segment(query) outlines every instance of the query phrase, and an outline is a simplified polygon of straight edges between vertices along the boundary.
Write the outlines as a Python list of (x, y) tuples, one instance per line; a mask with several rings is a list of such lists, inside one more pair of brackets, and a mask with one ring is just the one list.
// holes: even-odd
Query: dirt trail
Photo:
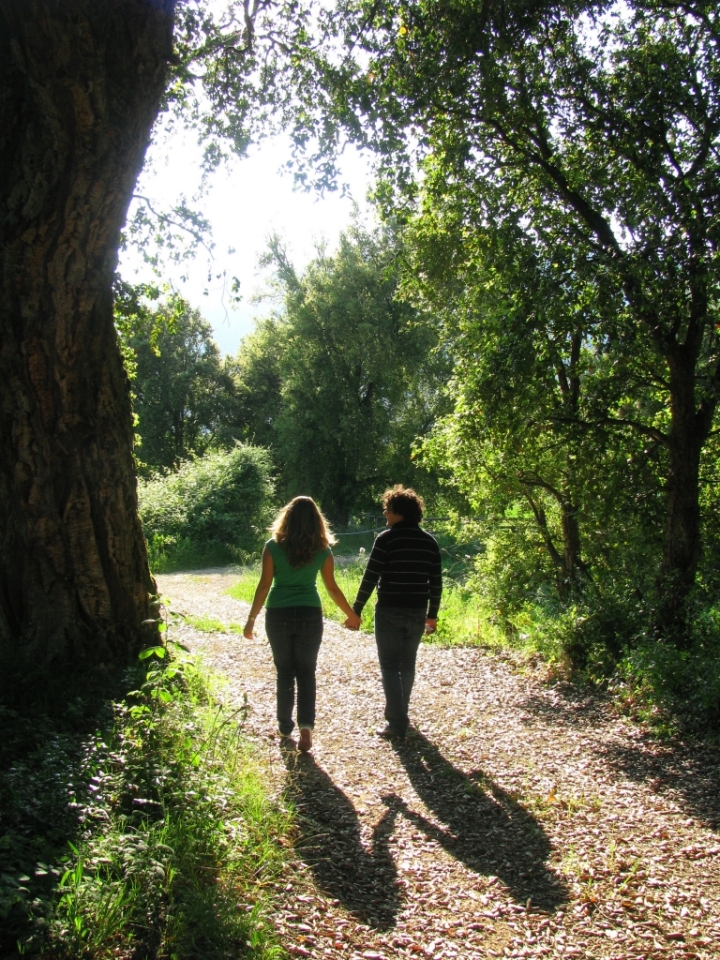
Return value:
[[(287, 878), (283, 912), (274, 918), (289, 955), (374, 960), (397, 958), (575, 957), (590, 958), (718, 958), (720, 954), (720, 751), (681, 744), (662, 745), (602, 700), (516, 671), (512, 665), (474, 649), (421, 648), (411, 714), (416, 733), (401, 744), (388, 743), (370, 735), (382, 719), (383, 703), (373, 640), (327, 621), (318, 667), (318, 715), (312, 756), (282, 748), (274, 724), (274, 674), (261, 617), (254, 642), (232, 632), (202, 633), (180, 620), (173, 635), (228, 678), (227, 697), (249, 706), (247, 732), (267, 762), (278, 795), (291, 796), (299, 811), (298, 863)], [(226, 596), (233, 574), (213, 572), (159, 576), (160, 588), (173, 611), (242, 624), (249, 606)]]

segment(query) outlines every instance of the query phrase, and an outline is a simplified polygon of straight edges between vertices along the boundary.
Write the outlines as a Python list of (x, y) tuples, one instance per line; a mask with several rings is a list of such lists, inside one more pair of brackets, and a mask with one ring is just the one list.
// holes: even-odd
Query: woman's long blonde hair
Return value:
[(334, 544), (336, 540), (326, 520), (311, 497), (300, 496), (293, 499), (280, 510), (270, 530), (273, 539), (284, 549), (293, 568), (298, 569), (310, 562), (318, 552)]

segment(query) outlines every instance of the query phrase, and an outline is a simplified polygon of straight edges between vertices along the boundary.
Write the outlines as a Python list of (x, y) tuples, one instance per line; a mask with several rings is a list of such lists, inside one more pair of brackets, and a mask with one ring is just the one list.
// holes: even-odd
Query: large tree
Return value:
[(352, 515), (372, 508), (383, 488), (393, 482), (411, 483), (418, 472), (411, 458), (414, 440), (428, 431), (433, 423), (446, 364), (429, 356), (435, 343), (434, 332), (413, 307), (397, 298), (399, 247), (391, 231), (368, 232), (355, 227), (341, 237), (339, 249), (332, 257), (321, 252), (302, 275), (296, 272), (278, 241), (272, 242), (268, 259), (275, 267), (283, 302), (282, 311), (242, 345), (237, 358), (240, 369), (256, 368), (251, 380), (257, 405), (245, 407), (258, 418), (251, 434), (270, 444), (285, 495), (309, 494), (317, 498), (334, 523), (346, 524)]
[(91, 655), (99, 663), (119, 658), (140, 637), (143, 621), (153, 616), (148, 595), (153, 592), (137, 510), (129, 394), (114, 332), (111, 289), (120, 230), (165, 88), (172, 47), (173, 0), (106, 2), (89, 0), (2, 0), (0, 7), (0, 238), (4, 255), (0, 303), (0, 380), (2, 387), (0, 486), (0, 656), (32, 673), (52, 663), (80, 663)]
[[(4, 676), (55, 676), (64, 669), (121, 662), (140, 641), (154, 612), (149, 599), (154, 590), (137, 512), (129, 392), (113, 324), (112, 284), (120, 233), (152, 129), (173, 77), (172, 98), (183, 108), (192, 98), (193, 82), (202, 81), (237, 104), (234, 113), (213, 112), (201, 126), (204, 133), (229, 137), (230, 147), (243, 147), (242, 118), (252, 99), (245, 78), (253, 67), (253, 21), (264, 2), (246, 3), (216, 22), (198, 3), (176, 7), (176, 0), (0, 0), (0, 241), (3, 256), (0, 307), (0, 651)], [(173, 47), (173, 25), (182, 22)], [(190, 121), (197, 122), (201, 112), (190, 110)], [(271, 56), (261, 68), (272, 71)], [(219, 152), (209, 150), (209, 163)]]
[[(438, 422), (426, 447), (433, 463), (452, 463), (452, 482), (469, 498), (487, 539), (506, 543), (514, 575), (503, 579), (502, 587), (523, 600), (551, 575), (561, 599), (577, 598), (617, 577), (624, 566), (635, 560), (633, 589), (647, 587), (647, 555), (657, 551), (659, 471), (663, 465), (662, 446), (648, 435), (666, 423), (654, 356), (637, 341), (631, 353), (616, 332), (623, 327), (623, 301), (589, 269), (573, 243), (555, 243), (550, 258), (544, 243), (532, 241), (518, 225), (489, 233), (467, 234), (466, 208), (460, 195), (441, 209), (426, 210), (411, 232), (412, 267), (405, 287), (412, 287), (440, 327), (443, 345), (455, 358), (454, 372), (447, 388), (453, 411)], [(648, 428), (642, 436), (631, 424), (642, 420)], [(642, 539), (642, 557), (633, 547)], [(523, 568), (533, 575), (523, 579)]]

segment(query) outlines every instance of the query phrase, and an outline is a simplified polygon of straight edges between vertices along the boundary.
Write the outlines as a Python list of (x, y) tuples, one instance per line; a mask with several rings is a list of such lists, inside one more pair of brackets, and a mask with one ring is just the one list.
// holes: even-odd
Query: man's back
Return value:
[(358, 613), (368, 600), (373, 588), (377, 586), (379, 607), (397, 607), (427, 610), (427, 617), (436, 619), (442, 591), (440, 550), (435, 538), (414, 523), (402, 520), (385, 530), (376, 538), (358, 594), (354, 607)]

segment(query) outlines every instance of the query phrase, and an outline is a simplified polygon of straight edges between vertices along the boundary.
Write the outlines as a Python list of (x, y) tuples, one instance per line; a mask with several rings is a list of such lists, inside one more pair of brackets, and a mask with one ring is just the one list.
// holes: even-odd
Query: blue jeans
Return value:
[(408, 708), (414, 681), (416, 656), (425, 628), (426, 610), (420, 609), (375, 606), (375, 636), (386, 703), (385, 718), (392, 732), (404, 737), (408, 727)]
[(266, 609), (265, 629), (270, 644), (277, 673), (276, 695), (277, 699), (277, 719), (280, 732), (288, 736), (295, 726), (292, 715), (295, 699), (295, 687), (297, 683), (297, 722), (300, 729), (313, 728), (315, 720), (316, 686), (315, 669), (323, 631), (322, 609), (318, 607), (297, 606), (293, 607)]

